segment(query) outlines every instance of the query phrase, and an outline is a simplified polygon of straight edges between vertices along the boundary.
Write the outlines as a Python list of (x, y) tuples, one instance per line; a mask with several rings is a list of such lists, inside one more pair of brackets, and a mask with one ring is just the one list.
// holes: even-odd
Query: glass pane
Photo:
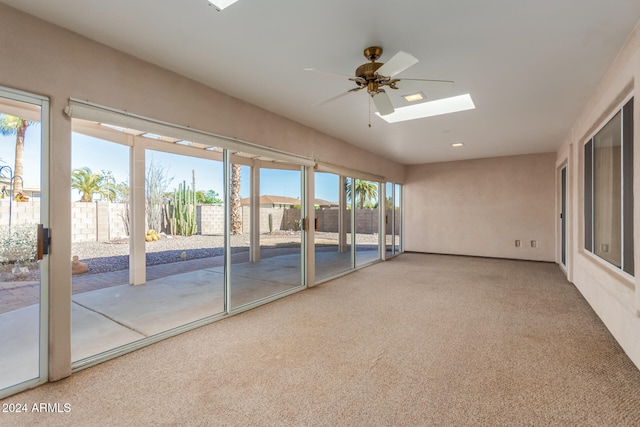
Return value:
[(394, 198), (393, 191), (394, 187), (392, 183), (388, 182), (385, 185), (386, 200), (385, 201), (385, 245), (386, 257), (393, 255), (394, 244), (393, 241), (394, 237), (393, 233), (394, 211)]
[(594, 251), (596, 255), (619, 267), (621, 266), (621, 170), (621, 115), (619, 112), (594, 138), (594, 153), (593, 157), (594, 179)]
[(379, 259), (379, 221), (378, 198), (378, 183), (360, 179), (354, 179), (353, 191), (355, 195), (355, 224), (356, 258), (356, 267)]
[(0, 354), (0, 390), (40, 376), (40, 311), (41, 297), (40, 272), (36, 249), (37, 226), (41, 219), (41, 206), (40, 202), (42, 130), (40, 123), (40, 107), (20, 102), (0, 99), (0, 155), (0, 334), (2, 338)]
[(567, 178), (567, 168), (566, 166), (561, 169), (561, 187), (560, 191), (561, 195), (561, 255), (561, 261), (562, 265), (566, 267), (566, 248), (567, 244), (566, 237), (566, 218)]
[[(98, 125), (73, 120), (71, 201), (72, 221), (72, 362), (82, 359), (139, 339), (139, 334), (113, 321), (104, 306), (114, 301), (113, 293), (129, 285), (129, 147), (108, 140), (106, 135), (100, 138), (91, 135), (97, 135)], [(107, 129), (106, 134), (114, 132)]]
[[(157, 143), (159, 148), (168, 143), (146, 137), (132, 130), (100, 125), (96, 123), (75, 120), (72, 150), (73, 255), (79, 257), (73, 262), (72, 347), (72, 361), (75, 362), (224, 311), (224, 210), (219, 192), (223, 189), (223, 170), (221, 153), (220, 161), (154, 150), (136, 151), (144, 154), (144, 185), (129, 190), (131, 145)], [(140, 243), (130, 239), (134, 222), (129, 205), (131, 191), (136, 191), (133, 199), (144, 200), (144, 209), (137, 213), (144, 226)], [(190, 148), (179, 148), (186, 153)]]
[(401, 241), (402, 219), (402, 186), (399, 184), (395, 184), (394, 193), (394, 227), (393, 231), (394, 241), (394, 253), (396, 254), (401, 252)]
[(589, 251), (593, 252), (593, 139), (591, 139), (584, 145), (584, 162), (585, 166), (584, 185), (584, 233), (585, 249)]
[(348, 212), (345, 205), (344, 194), (340, 197), (341, 181), (345, 179), (335, 174), (320, 172), (315, 172), (315, 212), (317, 220), (317, 228), (315, 236), (315, 281), (319, 282), (353, 268), (350, 241), (346, 241), (349, 229), (344, 219)]
[(633, 165), (634, 161), (634, 134), (633, 130), (634, 126), (634, 110), (633, 108), (634, 102), (633, 98), (627, 102), (623, 108), (623, 116), (622, 120), (623, 124), (623, 179), (622, 188), (624, 189), (623, 202), (623, 228), (624, 232), (623, 241), (623, 270), (632, 275), (634, 274), (634, 213), (633, 205), (634, 203), (634, 187), (633, 183), (634, 179)]
[(146, 150), (145, 158), (146, 166), (146, 270), (145, 299), (142, 303), (148, 310), (139, 322), (144, 324), (144, 332), (147, 336), (174, 328), (224, 311), (224, 211), (222, 198), (223, 190), (223, 162), (154, 150)]
[[(240, 166), (231, 164), (232, 221), (231, 228), (235, 234), (231, 236), (232, 246), (232, 262), (230, 278), (231, 309), (273, 296), (301, 285), (302, 281), (302, 233), (301, 229), (302, 207), (301, 170), (288, 170)], [(259, 200), (252, 200), (249, 183), (253, 181), (260, 181)], [(234, 209), (233, 194), (240, 194), (239, 206)], [(239, 224), (235, 222), (234, 218), (238, 218)]]
[(231, 164), (229, 189), (230, 199), (230, 247), (231, 251), (230, 286), (231, 310), (252, 301), (252, 288), (243, 275), (235, 274), (236, 270), (241, 273), (242, 267), (250, 262), (252, 249), (254, 245), (251, 239), (251, 167), (238, 164)]

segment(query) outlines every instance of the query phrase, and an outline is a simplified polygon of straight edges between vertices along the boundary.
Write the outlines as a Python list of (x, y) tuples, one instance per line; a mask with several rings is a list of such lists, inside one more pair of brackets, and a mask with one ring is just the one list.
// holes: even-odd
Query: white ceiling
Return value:
[[(378, 0), (242, 0), (219, 13), (204, 0), (1, 0), (7, 4), (148, 61), (187, 76), (223, 92), (402, 163), (410, 164), (555, 151), (640, 17), (640, 0), (454, 0), (408, 0), (395, 2)], [(470, 93), (477, 109), (390, 125), (372, 113), (369, 129), (369, 99), (364, 90), (320, 106), (314, 104), (354, 87), (353, 82), (332, 75), (302, 71), (309, 67), (352, 76), (356, 68), (366, 61), (361, 51), (374, 44), (383, 47), (382, 63), (402, 49), (421, 61), (397, 77), (455, 80), (455, 85), (449, 93), (425, 92), (432, 98)], [(453, 142), (464, 142), (464, 148), (451, 148)]]

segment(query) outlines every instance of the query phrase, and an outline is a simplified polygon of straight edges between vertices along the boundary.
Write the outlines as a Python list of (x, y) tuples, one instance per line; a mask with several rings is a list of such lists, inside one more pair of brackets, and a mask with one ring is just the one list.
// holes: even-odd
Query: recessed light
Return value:
[(209, 0), (209, 3), (215, 7), (218, 11), (222, 11), (222, 10), (236, 2), (238, 0)]
[(417, 119), (472, 109), (476, 108), (469, 94), (463, 95), (425, 102), (403, 107), (396, 108), (393, 113), (385, 115), (381, 115), (377, 112), (375, 113), (389, 123), (399, 122)]
[(408, 102), (416, 102), (425, 99), (424, 95), (421, 93), (416, 93), (412, 94), (406, 95), (401, 96)]
[(460, 142), (456, 143), (452, 143), (451, 146), (454, 147), (462, 147), (464, 144)]

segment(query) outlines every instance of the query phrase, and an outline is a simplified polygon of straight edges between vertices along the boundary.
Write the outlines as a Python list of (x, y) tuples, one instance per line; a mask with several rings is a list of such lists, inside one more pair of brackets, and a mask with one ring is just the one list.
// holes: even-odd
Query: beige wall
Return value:
[[(640, 368), (640, 286), (637, 278), (640, 274), (640, 95), (637, 84), (640, 80), (640, 29), (638, 25), (600, 83), (596, 91), (591, 96), (557, 152), (556, 163), (557, 168), (567, 164), (569, 185), (568, 210), (568, 257), (567, 276), (577, 287), (636, 365)], [(630, 277), (584, 250), (584, 232), (583, 145), (621, 107), (621, 103), (632, 94), (634, 98), (634, 249), (636, 277)], [(556, 259), (560, 257), (558, 249)]]
[[(242, 140), (353, 169), (382, 175), (395, 182), (404, 182), (404, 166), (393, 162), (314, 130), (231, 97), (174, 73), (122, 53), (4, 5), (0, 3), (0, 85), (48, 97), (50, 101), (50, 130), (51, 152), (48, 175), (50, 188), (68, 188), (71, 178), (71, 120), (62, 113), (70, 97), (79, 99), (163, 121)], [(49, 338), (50, 342), (49, 379), (56, 380), (71, 374), (70, 318), (71, 280), (70, 268), (71, 240), (70, 191), (58, 191), (49, 204), (50, 220), (45, 222), (51, 229), (49, 313)]]
[[(555, 192), (555, 153), (550, 153), (408, 166), (405, 187), (405, 250), (412, 251), (550, 261), (554, 260), (555, 237), (554, 220)], [(521, 247), (514, 246), (516, 239), (521, 241)], [(537, 247), (532, 247), (531, 240), (537, 241)]]

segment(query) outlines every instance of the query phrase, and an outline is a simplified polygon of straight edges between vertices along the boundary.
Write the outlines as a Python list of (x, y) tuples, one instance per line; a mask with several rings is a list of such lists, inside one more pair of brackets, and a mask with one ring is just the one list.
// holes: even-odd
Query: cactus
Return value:
[(268, 222), (269, 232), (272, 233), (273, 231), (273, 216), (270, 212), (268, 215)]
[[(174, 195), (171, 212), (170, 223), (172, 234), (190, 236), (197, 233), (196, 209), (195, 200), (195, 191), (186, 185), (185, 181), (179, 185), (178, 189), (174, 191)], [(195, 176), (193, 182), (195, 188)]]

